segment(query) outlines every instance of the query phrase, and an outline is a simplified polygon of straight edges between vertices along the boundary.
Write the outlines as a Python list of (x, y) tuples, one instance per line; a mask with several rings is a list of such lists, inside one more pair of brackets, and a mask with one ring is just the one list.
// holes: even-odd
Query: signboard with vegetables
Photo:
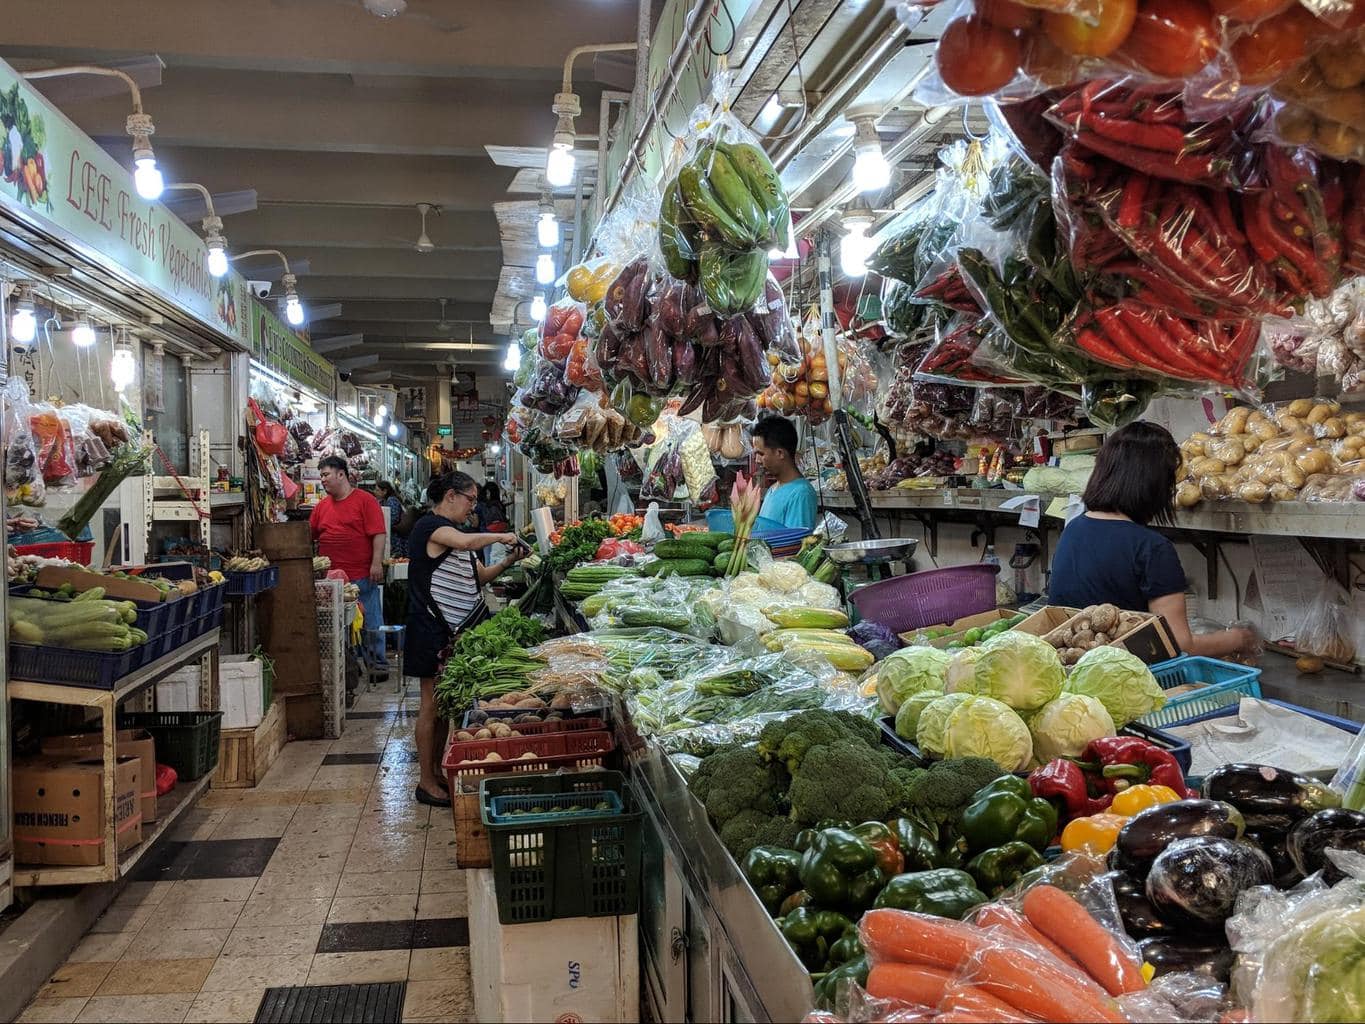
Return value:
[(245, 281), (234, 272), (219, 280), (208, 274), (206, 246), (196, 233), (161, 204), (142, 199), (133, 186), (131, 172), (97, 145), (4, 62), (0, 63), (0, 204), (21, 220), (57, 237), (133, 283), (156, 292), (214, 330), (245, 345), (249, 328), (237, 312), (245, 305)]
[(272, 369), (327, 396), (332, 396), (336, 377), (333, 365), (316, 352), (267, 307), (256, 299), (250, 298), (250, 345), (253, 358)]

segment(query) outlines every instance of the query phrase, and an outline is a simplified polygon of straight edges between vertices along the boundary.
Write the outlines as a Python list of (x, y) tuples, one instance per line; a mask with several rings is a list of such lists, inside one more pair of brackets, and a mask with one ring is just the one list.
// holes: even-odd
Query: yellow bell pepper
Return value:
[(1119, 832), (1127, 821), (1126, 817), (1109, 812), (1074, 819), (1066, 825), (1061, 835), (1060, 844), (1064, 852), (1085, 852), (1095, 855), (1105, 855), (1114, 846)]
[(1128, 817), (1133, 816), (1146, 809), (1163, 804), (1179, 801), (1182, 797), (1169, 787), (1161, 785), (1152, 785), (1145, 784), (1132, 786), (1118, 793), (1114, 798), (1109, 809), (1112, 814)]

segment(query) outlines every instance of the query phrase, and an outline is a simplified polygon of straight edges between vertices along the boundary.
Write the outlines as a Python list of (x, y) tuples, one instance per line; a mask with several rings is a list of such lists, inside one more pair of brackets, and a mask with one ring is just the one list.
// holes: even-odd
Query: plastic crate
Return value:
[[(481, 815), (490, 840), (499, 921), (504, 924), (538, 922), (561, 918), (630, 915), (639, 912), (642, 812), (633, 806), (624, 776), (615, 770), (574, 774), (535, 774), (485, 778), (480, 785)], [(600, 792), (608, 791), (620, 801), (621, 811), (578, 817), (559, 823), (533, 823), (520, 820), (505, 824), (492, 821), (492, 801), (528, 797), (533, 800)]]
[(247, 572), (230, 571), (226, 573), (225, 594), (229, 596), (249, 596), (277, 587), (279, 582), (279, 568), (275, 566), (268, 566), (264, 569)]
[(122, 678), (142, 665), (138, 659), (143, 655), (139, 647), (123, 652), (99, 652), (10, 643), (9, 648), (8, 677), (13, 679), (103, 690), (114, 690)]
[[(615, 749), (614, 739), (608, 731), (552, 732), (541, 735), (484, 740), (454, 741), (447, 748), (443, 761), (449, 790), (454, 793), (459, 778), (509, 773), (524, 774), (539, 772), (604, 766), (605, 760)], [(490, 761), (481, 760), (489, 753), (497, 753), (502, 760)]]
[(127, 713), (119, 716), (119, 727), (143, 728), (151, 733), (155, 741), (157, 761), (175, 768), (180, 781), (193, 781), (213, 771), (218, 761), (222, 711), (196, 711), (191, 712), (165, 712)]
[[(1188, 774), (1192, 765), (1192, 752), (1190, 743), (1139, 722), (1132, 722), (1118, 730), (1119, 735), (1139, 737), (1171, 753), (1184, 773)], [(916, 745), (897, 736), (894, 726), (894, 716), (882, 716), (877, 719), (883, 744), (921, 763), (927, 761)]]
[[(605, 720), (599, 717), (580, 717), (530, 723), (516, 723), (503, 718), (496, 719), (504, 722), (525, 736), (557, 732), (605, 730), (607, 726)], [(461, 727), (464, 731), (472, 732), (482, 727), (468, 722), (468, 711)]]
[(1239, 703), (1242, 696), (1260, 698), (1259, 669), (1194, 655), (1185, 655), (1150, 667), (1162, 689), (1192, 684), (1202, 684), (1201, 689), (1169, 698), (1164, 707), (1141, 717), (1142, 724), (1159, 728), (1182, 724), (1198, 716)]
[(506, 825), (556, 824), (568, 821), (621, 814), (623, 807), (619, 794), (611, 790), (596, 789), (564, 794), (527, 794), (493, 797), (489, 805), (489, 819), (491, 824)]
[(33, 555), (46, 558), (57, 558), (88, 565), (93, 555), (94, 542), (67, 542), (44, 543), (15, 546), (16, 555)]
[(881, 624), (898, 633), (947, 622), (996, 608), (996, 576), (1000, 567), (986, 562), (917, 572), (862, 586), (853, 592), (849, 599), (861, 619)]
[[(606, 723), (608, 719), (608, 710), (604, 705), (595, 707), (586, 707), (580, 710), (567, 710), (563, 712), (566, 720), (591, 719), (599, 719)], [(490, 719), (507, 720), (527, 712), (524, 709), (517, 709), (483, 709)], [(463, 717), (461, 727), (467, 730), (479, 728), (469, 724), (469, 717), (474, 709), (468, 709)]]
[[(160, 638), (174, 628), (175, 611), (174, 602), (155, 602), (132, 600), (138, 611), (133, 625), (147, 633), (149, 641)], [(71, 603), (55, 598), (34, 596), (33, 591), (39, 589), (30, 584), (10, 586), (9, 595), (19, 597), (25, 597), (35, 600), (47, 600), (62, 603)], [(118, 601), (125, 600), (120, 598), (107, 598)]]
[[(227, 588), (225, 584), (215, 584), (199, 588), (196, 592), (199, 599), (198, 614), (203, 614), (223, 609)], [(275, 580), (278, 584), (278, 567), (271, 567), (267, 570), (275, 573)]]

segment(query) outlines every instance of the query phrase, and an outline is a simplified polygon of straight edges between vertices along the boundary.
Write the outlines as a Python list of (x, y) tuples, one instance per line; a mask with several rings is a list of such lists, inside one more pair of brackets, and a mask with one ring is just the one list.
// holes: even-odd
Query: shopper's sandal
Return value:
[(422, 804), (434, 807), (443, 808), (447, 808), (451, 806), (451, 801), (448, 795), (443, 798), (431, 795), (419, 784), (415, 789), (414, 794), (416, 801)]

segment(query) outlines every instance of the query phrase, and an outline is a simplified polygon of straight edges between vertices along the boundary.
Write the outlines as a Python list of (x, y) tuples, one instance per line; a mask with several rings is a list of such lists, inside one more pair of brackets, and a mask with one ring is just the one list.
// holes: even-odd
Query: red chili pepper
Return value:
[(1208, 191), (1209, 205), (1221, 229), (1231, 243), (1243, 248), (1247, 245), (1247, 238), (1238, 225), (1231, 204), (1228, 191), (1215, 188)]
[(1141, 223), (1144, 199), (1147, 195), (1150, 181), (1147, 175), (1133, 173), (1124, 187), (1117, 217), (1118, 227), (1130, 229), (1135, 228)]
[(1146, 349), (1166, 366), (1166, 371), (1172, 375), (1196, 380), (1206, 378), (1208, 371), (1182, 351), (1175, 339), (1162, 328), (1150, 311), (1139, 311), (1125, 304), (1121, 304), (1112, 311), (1118, 319)]
[(1136, 147), (1174, 155), (1186, 153), (1190, 148), (1184, 133), (1174, 125), (1151, 124), (1134, 120), (1118, 120), (1092, 113), (1077, 124), (1080, 129), (1093, 132), (1105, 138)]
[(1096, 318), (1109, 340), (1122, 356), (1139, 365), (1165, 372), (1165, 364), (1135, 337), (1118, 315), (1114, 306), (1096, 311)]
[(1078, 143), (1127, 167), (1162, 178), (1196, 184), (1218, 185), (1223, 184), (1228, 163), (1226, 159), (1209, 155), (1195, 155), (1167, 154), (1148, 149), (1140, 149), (1091, 133), (1076, 136)]
[(1076, 343), (1085, 352), (1100, 361), (1119, 368), (1128, 369), (1137, 365), (1134, 361), (1126, 357), (1100, 332), (1090, 327), (1079, 329), (1076, 335)]

